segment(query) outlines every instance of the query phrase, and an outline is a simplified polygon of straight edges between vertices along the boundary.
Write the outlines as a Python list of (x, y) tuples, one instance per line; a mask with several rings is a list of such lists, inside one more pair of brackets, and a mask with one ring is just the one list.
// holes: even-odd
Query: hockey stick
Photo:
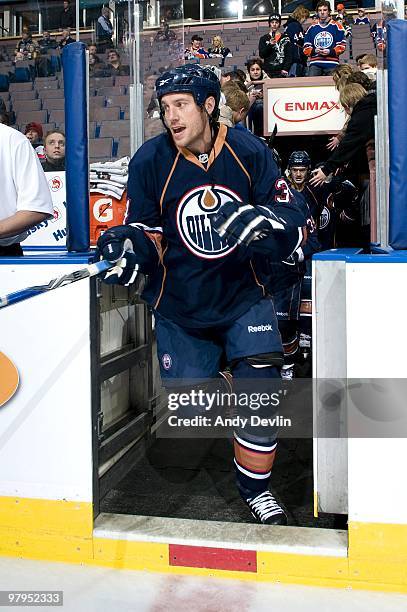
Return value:
[(41, 294), (78, 281), (83, 279), (92, 277), (106, 271), (117, 264), (102, 260), (52, 280), (48, 284), (28, 287), (24, 289), (7, 294), (0, 298), (0, 308), (3, 308)]

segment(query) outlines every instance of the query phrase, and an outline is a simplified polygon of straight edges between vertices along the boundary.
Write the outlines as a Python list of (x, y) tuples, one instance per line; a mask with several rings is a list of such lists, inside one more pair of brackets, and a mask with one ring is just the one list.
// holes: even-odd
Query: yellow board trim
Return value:
[(407, 593), (407, 525), (349, 522), (349, 544), (348, 557), (319, 556), (257, 551), (257, 573), (169, 566), (169, 545), (164, 542), (136, 542), (123, 539), (93, 538), (93, 512), (91, 503), (60, 500), (46, 500), (26, 498), (2, 497), (0, 501), (0, 555), (54, 561), (88, 564), (123, 569), (144, 570), (174, 574), (212, 576), (245, 580), (299, 584)]
[(62, 500), (52, 500), (14, 497), (0, 497), (0, 537), (6, 531), (10, 529), (14, 531), (29, 532), (39, 534), (58, 534), (65, 537), (71, 536), (91, 538), (93, 533), (93, 507), (91, 502), (77, 502)]
[(351, 521), (348, 526), (349, 534), (349, 557), (353, 559), (386, 560), (394, 563), (401, 562), (407, 565), (407, 525), (397, 524), (369, 523), (355, 522)]

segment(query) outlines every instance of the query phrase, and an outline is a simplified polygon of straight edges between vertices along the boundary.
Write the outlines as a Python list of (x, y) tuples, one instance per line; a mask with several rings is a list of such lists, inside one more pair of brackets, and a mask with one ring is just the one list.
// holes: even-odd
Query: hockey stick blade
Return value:
[(0, 298), (0, 309), (52, 290), (56, 289), (83, 279), (92, 277), (106, 271), (117, 264), (111, 263), (105, 260), (102, 260), (89, 265), (83, 268), (62, 276), (58, 278), (51, 280), (48, 284), (28, 287), (24, 289), (7, 294)]

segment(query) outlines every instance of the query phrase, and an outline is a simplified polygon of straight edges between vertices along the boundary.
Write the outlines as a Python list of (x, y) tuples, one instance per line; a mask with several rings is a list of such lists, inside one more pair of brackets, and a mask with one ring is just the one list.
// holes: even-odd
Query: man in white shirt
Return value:
[(22, 255), (20, 244), (27, 236), (27, 230), (32, 227), (53, 216), (53, 207), (51, 197), (46, 178), (36, 154), (27, 138), (20, 132), (0, 123), (0, 173), (2, 184), (2, 197), (0, 201), (0, 256)]

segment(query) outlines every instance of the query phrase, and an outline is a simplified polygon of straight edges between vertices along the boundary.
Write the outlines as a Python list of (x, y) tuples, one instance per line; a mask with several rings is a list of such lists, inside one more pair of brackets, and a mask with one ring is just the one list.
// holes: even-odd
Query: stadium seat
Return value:
[(120, 119), (120, 107), (111, 107), (109, 108), (103, 107), (101, 108), (90, 108), (89, 115), (90, 115), (90, 119), (96, 121), (100, 122), (107, 121), (116, 121)]
[(38, 99), (29, 99), (27, 100), (25, 99), (18, 98), (13, 100), (12, 105), (13, 111), (17, 113), (17, 112), (22, 111), (36, 111), (41, 110), (41, 100), (37, 98)]
[(115, 85), (118, 86), (126, 86), (130, 85), (130, 77), (128, 76), (117, 76), (115, 80)]
[(38, 92), (39, 92), (43, 90), (55, 90), (59, 89), (59, 84), (57, 80), (48, 80), (40, 82), (35, 86), (35, 87)]
[(64, 109), (65, 102), (64, 98), (44, 98), (42, 102), (43, 104), (43, 108), (49, 110), (47, 111), (56, 110), (60, 110)]
[(90, 160), (97, 161), (104, 161), (112, 158), (112, 152), (113, 138), (99, 138), (97, 139), (89, 139), (89, 156)]
[(103, 96), (93, 96), (89, 98), (89, 107), (92, 108), (98, 108), (105, 107), (105, 97)]
[(119, 158), (126, 156), (130, 156), (130, 137), (123, 137), (119, 139), (118, 147), (116, 157)]
[(20, 100), (24, 97), (24, 100), (32, 100), (37, 99), (37, 92), (34, 90), (26, 90), (22, 93), (21, 91), (11, 91), (11, 96), (13, 100)]
[(32, 122), (34, 122), (42, 124), (47, 123), (48, 119), (48, 114), (46, 110), (29, 111), (23, 110), (25, 111), (19, 111), (16, 115), (16, 122), (21, 125), (22, 124), (26, 124)]
[(5, 92), (9, 90), (9, 86), (10, 84), (9, 80), (9, 76), (4, 74), (0, 74), (0, 92)]
[(40, 92), (40, 96), (43, 101), (46, 97), (48, 99), (55, 98), (64, 98), (64, 90), (62, 87), (61, 89), (49, 90), (41, 90)]
[(113, 96), (122, 95), (126, 94), (126, 88), (123, 86), (111, 86), (107, 87), (103, 87), (98, 89), (95, 95), (109, 97)]
[[(33, 82), (21, 83), (12, 82), (14, 83), (10, 83), (9, 91), (12, 93), (16, 92), (31, 91), (33, 90)], [(36, 93), (34, 97), (37, 97)]]
[(60, 109), (55, 109), (57, 110), (51, 110), (50, 113), (49, 117), (49, 121), (54, 122), (58, 125), (60, 125), (65, 122), (65, 111)]
[(26, 83), (31, 82), (32, 77), (32, 73), (29, 67), (27, 66), (28, 67), (17, 66), (14, 71), (14, 74), (10, 75), (14, 83)]
[(106, 106), (109, 107), (119, 106), (122, 110), (129, 106), (130, 101), (129, 100), (129, 96), (127, 95), (115, 95), (117, 96), (112, 96), (106, 97)]
[(130, 125), (129, 121), (123, 120), (121, 121), (103, 121), (101, 125), (100, 130), (99, 136), (102, 138), (111, 137), (117, 140), (122, 137), (129, 136), (130, 132)]

